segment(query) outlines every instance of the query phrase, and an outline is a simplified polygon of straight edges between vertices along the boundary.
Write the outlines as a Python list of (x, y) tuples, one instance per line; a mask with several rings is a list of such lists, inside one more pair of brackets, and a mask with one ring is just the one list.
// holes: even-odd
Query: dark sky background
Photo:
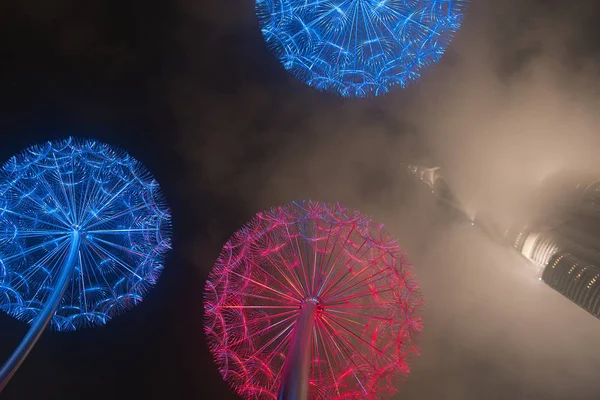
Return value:
[[(314, 91), (288, 75), (264, 45), (250, 1), (140, 1), (8, 0), (0, 2), (0, 157), (1, 161), (32, 144), (69, 135), (91, 137), (123, 148), (146, 165), (162, 185), (173, 211), (174, 246), (161, 280), (141, 305), (103, 327), (72, 333), (47, 332), (2, 395), (3, 399), (234, 399), (212, 362), (202, 333), (202, 295), (204, 282), (225, 240), (256, 212), (297, 199), (337, 201), (369, 213), (388, 226), (411, 256), (427, 300), (421, 356), (413, 360), (413, 371), (396, 399), (598, 399), (600, 395), (600, 322), (539, 282), (521, 258), (492, 243), (470, 225), (450, 218), (423, 187), (413, 184), (400, 162), (413, 160), (443, 166), (448, 180), (472, 213), (485, 207), (507, 216), (522, 200), (524, 193), (548, 174), (566, 168), (599, 168), (600, 124), (600, 2), (593, 0), (473, 0), (462, 27), (440, 64), (427, 70), (420, 83), (373, 100), (344, 100)], [(28, 329), (24, 324), (0, 314), (0, 360), (5, 360)]]

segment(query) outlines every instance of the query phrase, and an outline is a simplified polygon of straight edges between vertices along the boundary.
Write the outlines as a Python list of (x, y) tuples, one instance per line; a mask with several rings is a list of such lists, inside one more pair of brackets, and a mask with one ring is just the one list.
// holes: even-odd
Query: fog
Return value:
[[(536, 274), (520, 256), (492, 242), (472, 225), (447, 217), (445, 209), (407, 173), (403, 160), (442, 166), (447, 181), (470, 212), (486, 209), (508, 219), (547, 175), (566, 169), (599, 169), (599, 144), (598, 39), (588, 37), (597, 23), (591, 17), (598, 8), (594, 2), (473, 0), (463, 25), (441, 63), (427, 71), (415, 86), (375, 99), (346, 101), (313, 91), (287, 76), (262, 44), (251, 5), (235, 2), (240, 11), (229, 16), (222, 8), (208, 9), (183, 1), (186, 19), (177, 29), (184, 49), (189, 49), (186, 67), (171, 66), (179, 73), (173, 78), (169, 98), (182, 133), (176, 139), (179, 152), (196, 176), (189, 190), (199, 196), (210, 195), (240, 212), (225, 223), (218, 214), (207, 222), (210, 235), (190, 240), (188, 250), (196, 266), (207, 275), (219, 247), (236, 228), (237, 219), (248, 219), (255, 212), (296, 199), (336, 201), (369, 213), (397, 236), (414, 264), (427, 301), (424, 332), (420, 341), (422, 355), (414, 359), (413, 370), (396, 399), (592, 399), (600, 392), (600, 322), (537, 280)], [(226, 81), (192, 77), (219, 62), (205, 55), (192, 55), (198, 44), (191, 37), (202, 32), (198, 25), (207, 22), (220, 29), (202, 43), (228, 62), (222, 65), (232, 72)], [(250, 61), (236, 65), (246, 56)]]

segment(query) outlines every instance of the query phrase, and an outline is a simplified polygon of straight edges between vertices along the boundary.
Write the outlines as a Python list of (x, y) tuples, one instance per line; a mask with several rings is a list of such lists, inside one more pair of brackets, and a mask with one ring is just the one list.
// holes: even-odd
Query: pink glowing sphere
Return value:
[(397, 392), (399, 383), (409, 374), (408, 356), (419, 353), (413, 340), (423, 327), (419, 313), (423, 303), (412, 268), (395, 241), (384, 230), (382, 225), (373, 223), (370, 218), (340, 205), (314, 202), (298, 202), (260, 213), (227, 242), (206, 284), (205, 295), (205, 330), (212, 355), (225, 381), (245, 399), (276, 399), (280, 385), (290, 339), (300, 311), (307, 300), (317, 302), (312, 340), (309, 386), (309, 399), (385, 399)]

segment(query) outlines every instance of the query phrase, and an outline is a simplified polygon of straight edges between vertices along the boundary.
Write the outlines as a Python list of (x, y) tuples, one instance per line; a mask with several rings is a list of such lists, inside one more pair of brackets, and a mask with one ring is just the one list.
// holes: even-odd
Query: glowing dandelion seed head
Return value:
[(396, 391), (396, 383), (409, 373), (407, 356), (417, 352), (413, 340), (421, 328), (421, 320), (417, 314), (422, 302), (417, 282), (405, 257), (394, 240), (387, 235), (381, 225), (374, 224), (368, 217), (337, 204), (301, 202), (260, 213), (226, 243), (206, 285), (205, 294), (205, 330), (211, 351), (223, 377), (245, 399), (276, 399), (292, 334), (301, 312), (309, 306), (314, 323), (311, 351), (309, 399), (358, 399), (385, 398)]
[(113, 317), (129, 309), (141, 301), (147, 290), (156, 283), (162, 269), (165, 255), (170, 248), (170, 214), (159, 186), (142, 165), (127, 154), (113, 149), (107, 145), (90, 140), (80, 141), (72, 138), (32, 147), (9, 160), (0, 170), (0, 310), (30, 324), (38, 314), (53, 291), (73, 238), (77, 235), (79, 246), (72, 276), (62, 300), (51, 321), (51, 326), (57, 330), (74, 330), (84, 326), (103, 325)]
[(345, 97), (359, 97), (376, 96), (387, 92), (395, 86), (405, 87), (420, 77), (422, 69), (439, 61), (455, 32), (460, 28), (467, 0), (256, 0), (256, 9), (261, 29), (266, 42), (286, 69), (299, 79), (320, 91), (332, 92)]

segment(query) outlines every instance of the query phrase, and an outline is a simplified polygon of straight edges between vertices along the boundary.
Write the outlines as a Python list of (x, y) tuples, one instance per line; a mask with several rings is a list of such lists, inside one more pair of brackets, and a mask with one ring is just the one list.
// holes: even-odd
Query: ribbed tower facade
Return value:
[(539, 268), (539, 278), (551, 287), (596, 317), (600, 319), (600, 179), (571, 175), (568, 180), (566, 176), (555, 177), (539, 195), (552, 198), (552, 207), (545, 207), (546, 217), (528, 225), (515, 225), (505, 233), (504, 240)]
[(598, 318), (600, 318), (600, 269), (597, 264), (591, 264), (569, 253), (563, 253), (554, 255), (543, 271), (542, 280), (551, 287), (565, 296), (578, 305)]
[[(521, 210), (507, 221), (500, 222), (495, 216), (483, 210), (478, 211), (472, 222), (493, 240), (512, 247), (531, 262), (537, 270), (539, 279), (596, 317), (600, 319), (600, 175), (596, 174), (566, 172), (550, 176), (525, 204)], [(440, 167), (430, 168), (417, 165), (409, 165), (408, 170), (426, 184), (435, 196), (451, 209), (463, 209), (461, 205), (444, 179)]]

